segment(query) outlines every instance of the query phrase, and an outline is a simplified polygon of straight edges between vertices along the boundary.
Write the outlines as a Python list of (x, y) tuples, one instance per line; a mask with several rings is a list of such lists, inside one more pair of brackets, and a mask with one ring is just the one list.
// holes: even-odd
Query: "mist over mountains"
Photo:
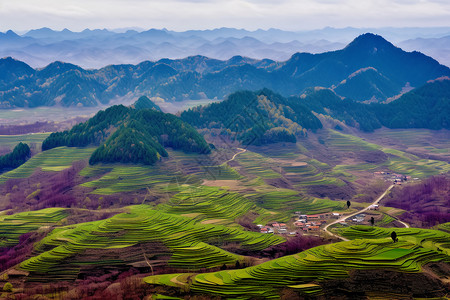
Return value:
[(309, 88), (318, 86), (332, 89), (341, 96), (358, 101), (380, 102), (396, 96), (409, 89), (420, 86), (439, 77), (450, 76), (450, 69), (433, 59), (419, 52), (405, 52), (378, 35), (367, 33), (356, 38), (343, 49), (319, 54), (297, 53), (287, 60), (280, 62), (268, 59), (258, 60), (239, 56), (235, 56), (228, 60), (219, 60), (197, 55), (178, 60), (164, 59), (156, 61), (145, 61), (138, 64), (111, 65), (100, 69), (87, 70), (73, 64), (56, 61), (41, 69), (33, 69), (27, 64), (9, 57), (0, 60), (0, 104), (1, 108), (48, 106), (58, 105), (65, 106), (95, 106), (99, 104), (106, 104), (124, 97), (137, 98), (143, 95), (150, 97), (158, 97), (168, 101), (207, 99), (223, 99), (229, 94), (239, 90), (254, 90), (268, 88), (284, 96), (299, 95)]
[[(345, 28), (339, 29), (326, 27), (325, 29), (297, 32), (286, 31), (275, 29), (250, 31), (242, 29), (224, 28), (209, 30), (192, 30), (181, 32), (154, 29), (139, 31), (135, 30), (115, 31), (97, 29), (93, 30), (87, 29), (81, 32), (73, 32), (67, 29), (56, 31), (46, 28), (32, 30), (20, 35), (10, 30), (5, 33), (0, 33), (0, 57), (10, 56), (25, 62), (34, 68), (42, 68), (54, 61), (62, 61), (78, 65), (84, 68), (101, 68), (111, 64), (135, 64), (147, 60), (157, 61), (164, 58), (175, 59), (181, 59), (189, 56), (200, 55), (216, 59), (227, 60), (236, 55), (259, 59), (267, 58), (278, 61), (285, 61), (298, 52), (319, 53), (341, 49), (355, 37), (366, 32), (372, 32), (383, 36), (398, 46), (405, 45), (409, 51), (418, 50), (432, 56), (443, 64), (450, 65), (448, 53), (450, 46), (440, 47), (438, 52), (432, 43), (428, 43), (428, 39), (439, 39), (450, 35), (450, 28), (383, 28), (379, 29), (357, 28)], [(424, 40), (417, 49), (410, 47), (410, 40), (419, 38)]]

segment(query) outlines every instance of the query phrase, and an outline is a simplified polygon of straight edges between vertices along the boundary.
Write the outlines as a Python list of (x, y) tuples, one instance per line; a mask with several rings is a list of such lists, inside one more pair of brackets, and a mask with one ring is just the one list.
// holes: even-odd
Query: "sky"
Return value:
[(210, 29), (224, 27), (242, 28), (250, 30), (275, 28), (287, 30), (306, 30), (322, 28), (327, 26), (340, 28), (345, 27), (373, 28), (384, 27), (450, 27), (450, 0), (444, 0), (208, 0), (69, 0), (0, 0), (0, 31), (13, 30), (17, 31), (48, 27), (57, 30), (67, 28), (73, 31), (80, 31), (86, 28), (97, 29), (131, 28), (136, 27), (145, 29), (154, 28), (181, 31), (193, 29)]

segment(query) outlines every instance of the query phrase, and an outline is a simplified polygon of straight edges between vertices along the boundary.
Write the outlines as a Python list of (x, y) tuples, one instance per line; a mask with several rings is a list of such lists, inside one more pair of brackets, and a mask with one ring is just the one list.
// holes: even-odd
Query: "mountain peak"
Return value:
[(343, 49), (348, 50), (352, 50), (354, 49), (358, 51), (366, 51), (364, 50), (376, 51), (382, 49), (396, 48), (396, 47), (381, 36), (371, 33), (366, 33), (361, 35), (356, 38), (349, 44)]

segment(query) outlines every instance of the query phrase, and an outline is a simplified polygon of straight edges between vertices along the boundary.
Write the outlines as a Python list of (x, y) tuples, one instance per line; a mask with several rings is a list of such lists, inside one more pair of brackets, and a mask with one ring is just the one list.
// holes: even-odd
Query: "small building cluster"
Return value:
[(296, 231), (289, 231), (286, 223), (271, 222), (266, 225), (257, 225), (260, 229), (260, 233), (285, 234), (294, 235), (300, 232), (306, 233), (309, 232), (315, 232), (319, 231), (321, 227), (325, 224), (331, 219), (337, 219), (342, 215), (335, 212), (331, 213), (313, 214), (311, 215), (301, 214), (301, 212), (296, 212), (295, 215), (297, 220), (292, 224), (296, 227)]
[(373, 173), (376, 176), (381, 176), (383, 177), (385, 181), (389, 181), (396, 185), (402, 185), (402, 183), (404, 183), (408, 181), (411, 181), (411, 179), (416, 180), (418, 180), (418, 178), (411, 178), (411, 176), (407, 176), (402, 174), (388, 172), (386, 171), (378, 171)]

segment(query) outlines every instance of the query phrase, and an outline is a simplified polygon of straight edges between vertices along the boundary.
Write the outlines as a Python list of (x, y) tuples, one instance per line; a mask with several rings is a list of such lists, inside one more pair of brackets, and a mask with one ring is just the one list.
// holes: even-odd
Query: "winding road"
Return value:
[(240, 149), (240, 151), (234, 154), (232, 158), (226, 161), (225, 164), (229, 163), (229, 162), (234, 160), (236, 157), (238, 155), (247, 151), (246, 149), (241, 148), (237, 148), (239, 151)]
[[(323, 229), (324, 231), (332, 236), (340, 239), (345, 241), (349, 240), (345, 238), (330, 232), (327, 228), (333, 225), (344, 221), (347, 219), (364, 212), (368, 210), (371, 205), (375, 205), (379, 203), (394, 186), (395, 185), (390, 185), (384, 192), (383, 194), (378, 197), (375, 201), (366, 207), (356, 212), (349, 215), (346, 215), (329, 224), (326, 225)], [(398, 221), (403, 224), (407, 229), (410, 226), (406, 223), (397, 219), (397, 221)]]

